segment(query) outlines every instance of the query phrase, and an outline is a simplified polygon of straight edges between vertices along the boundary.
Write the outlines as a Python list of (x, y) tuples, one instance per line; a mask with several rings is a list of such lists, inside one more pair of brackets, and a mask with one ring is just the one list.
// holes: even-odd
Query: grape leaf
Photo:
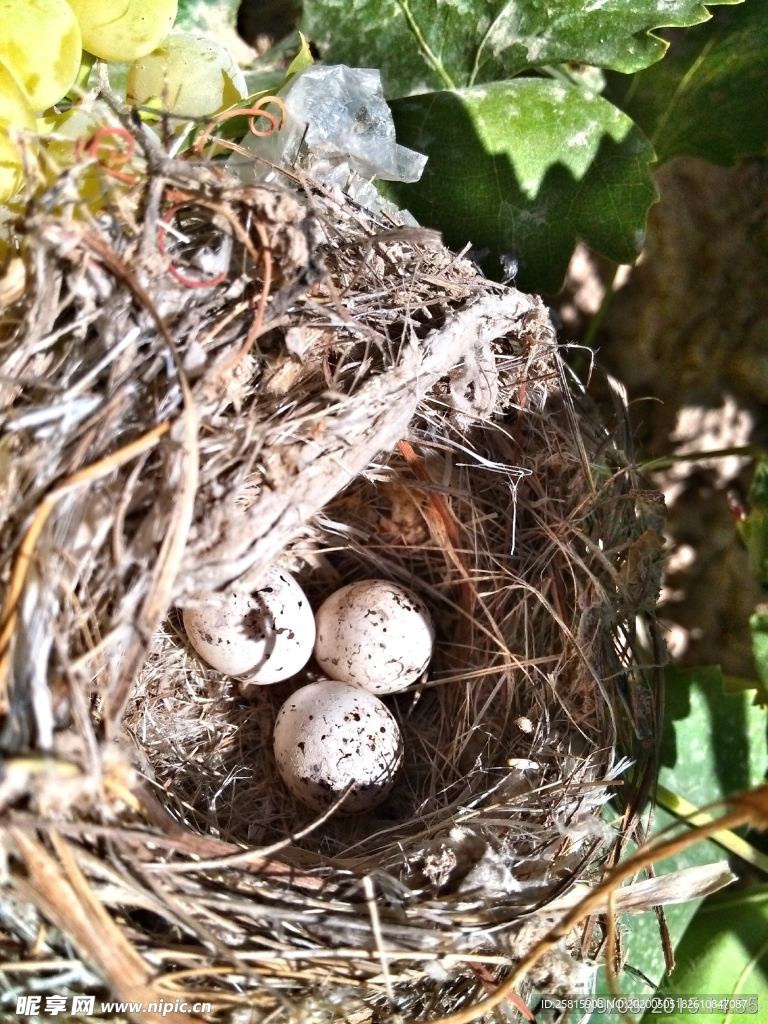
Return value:
[(644, 130), (653, 143), (661, 162), (678, 155), (697, 156), (722, 165), (732, 164), (741, 157), (764, 155), (768, 150), (768, 119), (765, 114), (765, 100), (768, 93), (768, 13), (760, 0), (749, 0), (742, 7), (722, 14), (676, 39), (667, 57), (661, 64), (640, 73), (629, 82), (620, 75), (611, 80), (610, 95)]
[(574, 86), (541, 78), (523, 78), (464, 90), (444, 91), (392, 101), (398, 141), (429, 156), (423, 178), (415, 184), (387, 183), (386, 193), (411, 211), (422, 224), (442, 230), (447, 243), (459, 249), (469, 242), (477, 249), (488, 249), (487, 272), (498, 272), (500, 257), (510, 253), (520, 261), (519, 285), (534, 290), (556, 291), (576, 242), (581, 239), (600, 252), (619, 262), (633, 261), (642, 242), (646, 212), (657, 195), (648, 166), (653, 157), (651, 147), (630, 119), (601, 97), (588, 94)]
[(564, 62), (590, 64), (631, 74), (661, 59), (668, 45), (650, 31), (661, 27), (690, 26), (708, 19), (708, 5), (739, 3), (743, 0), (500, 0), (305, 0), (303, 29), (318, 46), (324, 62), (380, 68), (388, 97), (441, 88), (460, 88), (513, 76), (526, 69)]

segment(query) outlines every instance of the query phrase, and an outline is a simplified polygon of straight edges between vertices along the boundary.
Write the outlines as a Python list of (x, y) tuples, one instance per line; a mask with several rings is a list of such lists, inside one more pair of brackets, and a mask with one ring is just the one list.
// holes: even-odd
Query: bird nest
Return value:
[[(140, 1001), (132, 1020), (162, 1019), (150, 1003), (167, 1002), (164, 1020), (189, 1020), (180, 1001), (199, 1004), (194, 1019), (245, 1021), (426, 1021), (477, 1004), (555, 919), (557, 903), (575, 883), (595, 883), (626, 840), (639, 778), (619, 752), (653, 740), (652, 675), (638, 668), (637, 622), (654, 638), (652, 612), (658, 586), (660, 513), (655, 494), (641, 490), (625, 455), (564, 366), (546, 309), (538, 298), (489, 282), (430, 233), (369, 212), (304, 180), (290, 190), (243, 185), (213, 164), (194, 165), (149, 153), (146, 176), (96, 213), (81, 210), (71, 173), (28, 205), (0, 286), (4, 303), (0, 332), (0, 517), (3, 601), (0, 807), (7, 867), (0, 923), (3, 960), (19, 964), (3, 995), (45, 991)], [(420, 684), (385, 700), (403, 731), (404, 766), (388, 799), (369, 815), (316, 814), (297, 805), (277, 776), (270, 741), (278, 707), (316, 669), (274, 686), (250, 687), (204, 666), (185, 641), (179, 609), (232, 583), (248, 590), (276, 562), (296, 574), (314, 604), (341, 584), (369, 576), (399, 581), (423, 597), (436, 623), (436, 657)], [(527, 980), (544, 991), (578, 991), (600, 951), (601, 929), (568, 935)]]

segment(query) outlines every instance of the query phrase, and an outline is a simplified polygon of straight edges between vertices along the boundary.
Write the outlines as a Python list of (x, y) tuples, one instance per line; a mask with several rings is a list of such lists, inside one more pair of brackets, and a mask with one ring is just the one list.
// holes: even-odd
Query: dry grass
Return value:
[[(21, 252), (27, 287), (5, 307), (0, 324), (0, 502), (4, 777), (0, 783), (9, 868), (0, 931), (2, 966), (6, 1003), (43, 977), (48, 991), (118, 991), (214, 1000), (216, 1019), (289, 1021), (429, 1019), (477, 1000), (543, 931), (549, 903), (578, 881), (594, 880), (635, 829), (655, 724), (655, 649), (638, 665), (637, 621), (654, 641), (652, 612), (658, 586), (660, 513), (654, 495), (641, 490), (624, 453), (566, 372), (541, 301), (481, 279), (470, 264), (444, 249), (431, 234), (385, 222), (302, 181), (297, 192), (244, 187), (210, 164), (174, 160), (145, 143), (146, 178), (120, 186), (99, 214), (87, 214), (74, 202), (77, 168), (27, 208)], [(313, 819), (283, 792), (271, 758), (271, 726), (278, 706), (298, 681), (246, 693), (201, 664), (185, 644), (178, 607), (232, 581), (246, 588), (277, 558), (298, 574), (314, 601), (343, 581), (371, 575), (397, 579), (421, 592), (438, 623), (437, 654), (425, 684), (388, 701), (404, 732), (406, 763), (394, 792), (372, 816)], [(582, 977), (577, 961), (599, 955), (601, 929), (590, 926), (529, 980), (571, 992)], [(190, 288), (172, 275), (156, 239), (177, 203), (187, 204), (185, 274), (224, 274), (214, 287)], [(619, 828), (608, 827), (600, 809), (616, 791), (627, 812)], [(640, 761), (633, 775), (620, 757), (639, 737)]]

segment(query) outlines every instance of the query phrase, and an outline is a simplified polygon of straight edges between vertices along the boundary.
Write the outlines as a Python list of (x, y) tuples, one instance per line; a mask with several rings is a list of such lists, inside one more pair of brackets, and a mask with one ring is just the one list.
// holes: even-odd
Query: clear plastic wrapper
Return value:
[(315, 65), (298, 74), (282, 95), (286, 111), (286, 119), (280, 131), (265, 138), (249, 137), (244, 145), (265, 161), (253, 164), (253, 176), (260, 181), (286, 183), (286, 177), (268, 165), (300, 168), (331, 189), (342, 189), (367, 208), (377, 210), (392, 208), (390, 203), (381, 198), (371, 183), (374, 178), (392, 181), (413, 182), (420, 179), (427, 157), (398, 144), (391, 112), (385, 100), (379, 71), (337, 65), (327, 66)]

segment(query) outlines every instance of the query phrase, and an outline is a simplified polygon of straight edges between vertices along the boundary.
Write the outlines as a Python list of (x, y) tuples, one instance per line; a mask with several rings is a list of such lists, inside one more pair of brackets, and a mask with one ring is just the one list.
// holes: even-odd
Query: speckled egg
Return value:
[(284, 702), (278, 714), (274, 731), (274, 752), (279, 772), (286, 786), (296, 799), (316, 810), (324, 810), (352, 784), (339, 813), (357, 813), (369, 810), (381, 801), (391, 789), (402, 758), (402, 740), (397, 722), (380, 699), (358, 687), (332, 680), (323, 680), (303, 687)]
[(335, 592), (321, 605), (316, 614), (315, 658), (324, 672), (332, 678), (359, 686), (377, 694), (388, 694), (400, 691), (418, 679), (429, 663), (434, 646), (434, 631), (429, 613), (425, 605), (414, 593), (394, 582), (374, 579), (352, 583)]
[(212, 596), (210, 602), (183, 611), (183, 622), (190, 643), (203, 660), (222, 673), (246, 678), (249, 683), (272, 684), (288, 679), (303, 668), (311, 656), (315, 635), (314, 617), (305, 593), (291, 574), (281, 569), (271, 569), (262, 579), (257, 589), (248, 594), (232, 590)]

